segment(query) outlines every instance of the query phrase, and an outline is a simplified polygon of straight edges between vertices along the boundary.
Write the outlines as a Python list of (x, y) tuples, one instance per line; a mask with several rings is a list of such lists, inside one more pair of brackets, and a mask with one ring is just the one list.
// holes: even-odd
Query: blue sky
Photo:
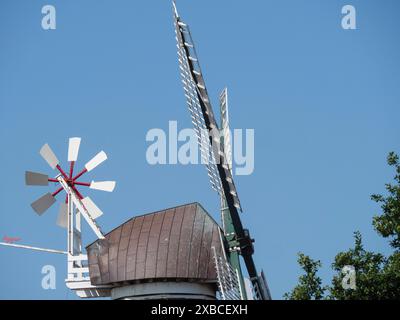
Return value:
[[(279, 298), (296, 284), (299, 274), (296, 253), (301, 251), (323, 261), (321, 275), (326, 282), (332, 274), (330, 266), (335, 254), (353, 245), (352, 231), (361, 230), (368, 249), (389, 253), (388, 242), (378, 237), (371, 226), (372, 217), (379, 212), (379, 207), (369, 199), (370, 194), (384, 192), (384, 184), (394, 176), (385, 161), (388, 151), (400, 151), (400, 89), (399, 3), (395, 0), (331, 1), (314, 0), (182, 1), (177, 2), (180, 14), (191, 27), (210, 95), (217, 108), (217, 96), (224, 86), (229, 87), (231, 124), (233, 128), (255, 128), (255, 172), (250, 176), (237, 176), (236, 182), (244, 210), (242, 218), (256, 240), (255, 260), (259, 269), (264, 269), (274, 298)], [(184, 166), (180, 165), (150, 166), (146, 161), (146, 132), (153, 128), (167, 129), (169, 120), (176, 120), (180, 130), (191, 126), (179, 77), (170, 1), (153, 0), (149, 1), (37, 1), (7, 0), (0, 3), (0, 117), (2, 185), (0, 195), (0, 236), (21, 237), (20, 243), (59, 249), (66, 247), (65, 232), (55, 225), (57, 205), (41, 217), (36, 216), (28, 204), (47, 190), (24, 187), (24, 170), (52, 173), (38, 153), (40, 147), (48, 141), (66, 166), (68, 137), (81, 136), (82, 141), (78, 167), (103, 148), (110, 159), (87, 176), (87, 180), (117, 180), (117, 186), (113, 194), (92, 191), (88, 193), (106, 214), (98, 220), (104, 231), (110, 230), (135, 215), (194, 201), (198, 201), (218, 220), (218, 195), (210, 189), (205, 169), (201, 165)], [(0, 298), (33, 299), (73, 299), (75, 294), (65, 289), (66, 262), (63, 256), (0, 247)], [(44, 31), (41, 27), (41, 7), (47, 4), (53, 4), (57, 11), (57, 30)], [(357, 30), (342, 30), (341, 25), (341, 7), (347, 4), (353, 4), (357, 11)], [(41, 268), (45, 265), (55, 265), (57, 272), (57, 290), (43, 290)], [(95, 239), (89, 229), (85, 229), (86, 243)]]

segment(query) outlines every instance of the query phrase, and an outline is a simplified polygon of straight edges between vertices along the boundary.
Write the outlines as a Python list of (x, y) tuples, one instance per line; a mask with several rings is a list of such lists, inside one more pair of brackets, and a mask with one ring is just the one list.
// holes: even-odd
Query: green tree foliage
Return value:
[(387, 238), (391, 239), (390, 245), (398, 252), (400, 249), (400, 168), (399, 157), (393, 152), (391, 152), (388, 157), (387, 161), (389, 165), (394, 167), (396, 171), (396, 174), (394, 178), (396, 184), (386, 184), (386, 189), (389, 194), (388, 196), (378, 195), (372, 195), (371, 199), (381, 204), (383, 214), (374, 217), (373, 222), (374, 227), (381, 236)]
[[(298, 285), (290, 292), (284, 295), (285, 299), (301, 300), (322, 299), (353, 300), (365, 300), (400, 299), (400, 166), (399, 157), (392, 151), (388, 156), (387, 163), (395, 168), (396, 174), (394, 178), (394, 184), (386, 184), (387, 195), (372, 195), (370, 199), (381, 204), (382, 214), (375, 216), (373, 220), (373, 226), (379, 235), (390, 240), (390, 244), (393, 249), (393, 253), (387, 257), (381, 254), (365, 250), (360, 232), (355, 232), (354, 236), (355, 242), (354, 247), (347, 251), (338, 253), (335, 258), (332, 267), (335, 272), (330, 286), (322, 287), (322, 280), (317, 276), (318, 270), (321, 266), (320, 261), (315, 261), (300, 252), (298, 262), (304, 273), (299, 279)], [(356, 289), (344, 289), (342, 284), (343, 278), (342, 270), (346, 266), (354, 266), (356, 273)]]
[(301, 267), (305, 272), (305, 274), (299, 277), (299, 284), (295, 287), (291, 293), (286, 293), (284, 297), (291, 300), (319, 300), (323, 298), (325, 290), (322, 286), (322, 282), (321, 278), (317, 276), (318, 269), (321, 267), (321, 262), (312, 260), (309, 256), (299, 253), (298, 256), (298, 262)]
[[(330, 297), (334, 299), (345, 300), (376, 299), (380, 299), (383, 293), (382, 290), (385, 285), (384, 269), (387, 262), (384, 256), (378, 253), (369, 252), (365, 250), (362, 241), (362, 235), (358, 232), (354, 232), (355, 244), (353, 248), (345, 252), (341, 252), (335, 256), (335, 260), (331, 267), (337, 272), (332, 279), (332, 283), (330, 289)], [(356, 290), (344, 289), (342, 285), (343, 277), (342, 271), (345, 266), (353, 266), (356, 271)]]

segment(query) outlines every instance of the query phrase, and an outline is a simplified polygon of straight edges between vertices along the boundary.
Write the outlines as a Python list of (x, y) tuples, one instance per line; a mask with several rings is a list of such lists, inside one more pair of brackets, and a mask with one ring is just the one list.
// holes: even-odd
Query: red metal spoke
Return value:
[(74, 181), (73, 184), (80, 185), (81, 186), (85, 186), (89, 187), (91, 184), (92, 183), (82, 182)]
[(49, 178), (48, 177), (48, 181), (51, 182), (59, 182), (57, 179)]
[(53, 198), (54, 197), (63, 190), (63, 187), (60, 187), (60, 188), (56, 190), (56, 191), (52, 193)]
[(73, 178), (72, 179), (74, 182), (85, 173), (87, 172), (87, 170), (85, 167), (80, 173)]
[(60, 172), (63, 176), (64, 178), (68, 180), (68, 177), (61, 167), (58, 165), (56, 167)]
[(71, 179), (73, 175), (75, 161), (72, 161), (70, 164), (69, 178)]

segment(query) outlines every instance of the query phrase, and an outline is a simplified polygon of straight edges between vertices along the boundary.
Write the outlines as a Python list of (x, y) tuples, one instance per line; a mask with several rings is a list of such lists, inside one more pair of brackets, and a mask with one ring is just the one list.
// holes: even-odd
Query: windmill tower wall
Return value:
[(177, 299), (216, 300), (216, 294), (214, 286), (211, 284), (191, 282), (180, 282), (174, 281), (160, 282), (155, 282), (141, 283), (125, 286), (117, 287), (111, 290), (111, 298), (115, 300), (132, 300), (155, 299), (155, 300), (166, 299), (170, 300)]
[(112, 285), (111, 298), (117, 299), (216, 299), (217, 283), (214, 254), (223, 255), (220, 228), (210, 215), (197, 203), (185, 205), (135, 217), (124, 223), (107, 234), (104, 240), (98, 240), (87, 247), (90, 276), (92, 285)]

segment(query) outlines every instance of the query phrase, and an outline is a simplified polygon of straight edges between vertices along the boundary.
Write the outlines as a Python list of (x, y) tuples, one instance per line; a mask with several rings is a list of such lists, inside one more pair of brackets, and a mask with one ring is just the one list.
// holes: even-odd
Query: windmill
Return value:
[(84, 197), (78, 189), (78, 187), (88, 187), (91, 189), (112, 192), (115, 187), (115, 181), (87, 182), (78, 181), (85, 173), (90, 172), (106, 160), (107, 156), (105, 152), (101, 151), (89, 161), (85, 165), (81, 171), (74, 175), (75, 164), (77, 160), (81, 141), (81, 138), (74, 137), (69, 139), (68, 158), (68, 162), (70, 163), (68, 172), (64, 171), (57, 157), (48, 144), (43, 145), (39, 153), (52, 169), (58, 171), (58, 174), (53, 178), (45, 174), (29, 171), (25, 171), (25, 183), (29, 186), (48, 186), (50, 182), (56, 183), (59, 187), (53, 192), (47, 192), (36, 200), (31, 205), (32, 209), (40, 216), (46, 212), (56, 201), (56, 196), (64, 190), (66, 194), (65, 201), (62, 198), (57, 219), (57, 225), (67, 229), (67, 251), (54, 250), (14, 244), (7, 244), (10, 246), (46, 252), (67, 254), (67, 269), (68, 275), (66, 281), (66, 285), (71, 289), (75, 290), (80, 297), (90, 297), (109, 296), (109, 288), (106, 286), (93, 286), (88, 275), (89, 271), (87, 264), (88, 256), (82, 253), (81, 216), (85, 220), (99, 240), (106, 242), (105, 238), (101, 230), (96, 221), (103, 213), (92, 200), (89, 196)]
[[(222, 229), (198, 202), (192, 203), (135, 216), (108, 232), (103, 233), (96, 221), (103, 213), (89, 197), (82, 195), (80, 187), (112, 192), (115, 186), (115, 181), (83, 182), (79, 178), (93, 170), (108, 158), (103, 150), (85, 164), (82, 170), (74, 174), (81, 138), (70, 138), (68, 152), (69, 170), (65, 171), (49, 145), (45, 144), (40, 150), (40, 154), (53, 170), (58, 170), (54, 177), (28, 170), (25, 174), (26, 184), (30, 186), (48, 186), (50, 182), (58, 185), (54, 192), (47, 192), (31, 204), (32, 209), (41, 216), (56, 203), (56, 197), (64, 190), (66, 198), (61, 200), (57, 224), (67, 229), (67, 251), (55, 250), (10, 243), (0, 243), (0, 245), (23, 248), (67, 255), (67, 287), (75, 291), (79, 297), (110, 297), (114, 299), (216, 299), (218, 290), (222, 299), (247, 299), (246, 291), (256, 299), (269, 299), (270, 295), (263, 273), (258, 274), (253, 259), (253, 242), (248, 231), (243, 227), (239, 213), (242, 209), (233, 178), (228, 110), (228, 94), (225, 88), (220, 96), (221, 125), (216, 122), (188, 26), (181, 20), (173, 2), (179, 61), (185, 93), (201, 152), (202, 161), (206, 166), (212, 187), (217, 191), (220, 197), (222, 221)], [(86, 255), (82, 251), (81, 220), (86, 221), (98, 239), (86, 246)], [(240, 256), (244, 261), (250, 280), (243, 278)], [(250, 286), (244, 286), (249, 280)]]
[[(103, 213), (89, 197), (83, 197), (77, 186), (82, 186), (97, 190), (112, 192), (115, 187), (115, 181), (106, 181), (98, 182), (92, 181), (91, 183), (78, 181), (79, 178), (87, 172), (90, 172), (107, 159), (107, 154), (103, 151), (100, 152), (84, 165), (84, 169), (74, 176), (74, 167), (77, 160), (81, 141), (81, 138), (69, 138), (68, 159), (70, 163), (68, 175), (60, 166), (60, 162), (48, 144), (43, 145), (39, 153), (54, 171), (56, 168), (60, 174), (55, 178), (49, 178), (49, 176), (44, 174), (28, 171), (25, 172), (25, 184), (31, 186), (46, 186), (51, 182), (60, 184), (59, 188), (52, 193), (48, 192), (39, 198), (31, 204), (32, 209), (40, 216), (51, 207), (56, 201), (56, 196), (64, 189), (67, 193), (65, 201), (61, 203), (57, 223), (61, 227), (67, 227), (67, 218), (68, 208), (72, 202), (66, 189), (71, 189), (77, 197), (82, 203), (92, 220), (100, 217)], [(100, 237), (100, 234), (96, 229), (95, 234)]]
[(254, 240), (250, 236), (249, 231), (244, 228), (239, 214), (242, 210), (232, 173), (231, 148), (230, 142), (228, 110), (227, 89), (224, 89), (220, 96), (221, 128), (218, 126), (209, 97), (189, 27), (181, 18), (178, 13), (175, 2), (173, 0), (173, 9), (180, 72), (187, 103), (200, 148), (202, 159), (206, 165), (212, 188), (217, 191), (220, 197), (221, 205), (222, 222), (227, 245), (226, 255), (232, 268), (237, 274), (239, 290), (242, 298), (246, 298), (244, 281), (241, 269), (239, 255), (243, 258), (250, 280), (255, 299), (270, 299), (270, 293), (263, 272), (258, 274), (253, 258), (254, 249), (253, 244)]

